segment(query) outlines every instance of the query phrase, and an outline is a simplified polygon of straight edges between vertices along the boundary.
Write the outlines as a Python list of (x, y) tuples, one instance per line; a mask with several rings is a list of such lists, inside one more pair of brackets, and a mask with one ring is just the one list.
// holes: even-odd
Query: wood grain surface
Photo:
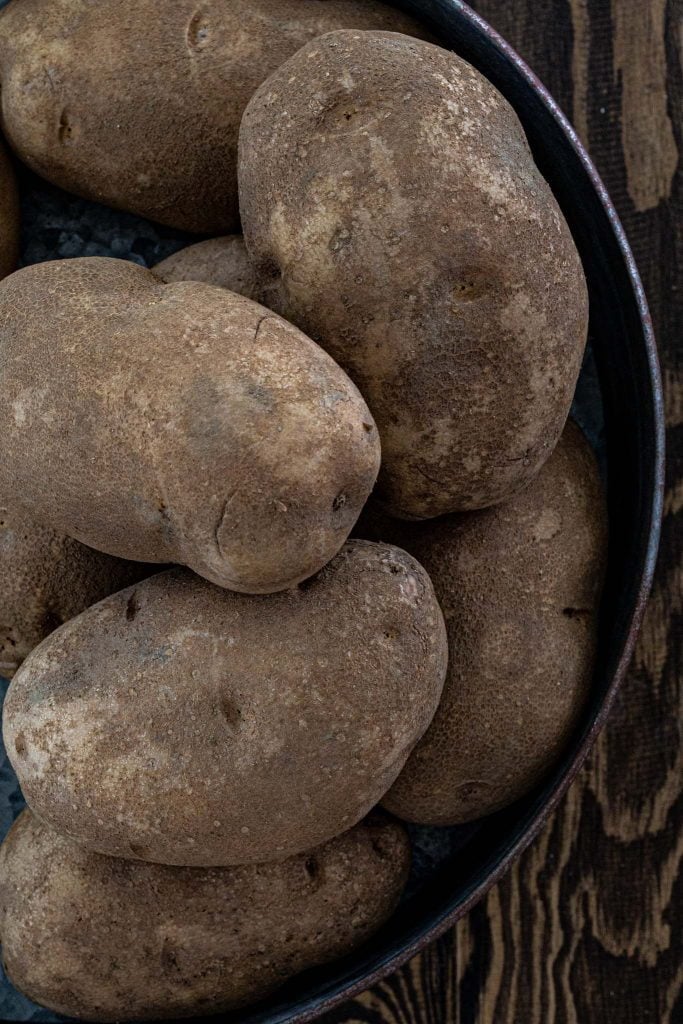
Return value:
[(657, 332), (667, 401), (668, 475), (662, 546), (654, 590), (632, 667), (609, 724), (592, 757), (545, 830), (504, 881), (449, 934), (384, 983), (321, 1019), (322, 1024), (681, 1024), (683, 1020), (683, 814), (682, 613), (683, 403), (682, 212), (683, 0), (474, 0), (471, 5), (502, 33), (535, 70), (576, 125), (604, 179), (622, 219), (644, 281)]

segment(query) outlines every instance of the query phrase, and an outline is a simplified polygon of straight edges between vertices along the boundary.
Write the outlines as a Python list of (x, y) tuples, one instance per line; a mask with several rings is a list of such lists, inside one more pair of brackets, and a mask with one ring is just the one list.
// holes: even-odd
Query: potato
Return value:
[(21, 270), (0, 283), (0, 428), (4, 455), (0, 463), (0, 490), (7, 504), (94, 548), (125, 559), (187, 565), (217, 585), (250, 592), (269, 592), (288, 587), (318, 571), (343, 545), (376, 479), (380, 458), (377, 430), (361, 395), (330, 357), (291, 325), (256, 304), (224, 290), (196, 282), (163, 284), (149, 271), (124, 261), (91, 257), (40, 264)]
[(182, 281), (198, 281), (225, 288), (253, 300), (258, 293), (258, 284), (241, 235), (230, 235), (200, 242), (180, 250), (152, 268), (155, 275), (166, 283)]
[(57, 834), (26, 811), (9, 833), (0, 852), (0, 934), (7, 971), (13, 983), (32, 999), (61, 1013), (97, 1022), (181, 1017), (224, 1011), (264, 997), (298, 972), (346, 954), (361, 944), (391, 915), (407, 879), (411, 848), (401, 825), (376, 817), (318, 849), (276, 864), (218, 869), (176, 868), (123, 861), (87, 852)]
[(330, 34), (308, 44), (271, 76), (248, 103), (240, 133), (240, 198), (245, 242), (263, 288), (259, 301), (283, 314), (321, 344), (357, 383), (376, 419), (384, 449), (379, 494), (392, 514), (415, 519), (488, 506), (510, 497), (537, 473), (558, 439), (568, 415), (586, 339), (588, 304), (580, 258), (558, 206), (534, 163), (521, 126), (512, 108), (489, 82), (453, 53), (397, 34), (347, 31)]
[(0, 279), (15, 270), (19, 254), (19, 200), (17, 187), (13, 169), (10, 158), (0, 139)]
[(62, 627), (29, 656), (11, 684), (4, 704), (4, 742), (29, 806), (57, 830), (97, 852), (177, 865), (212, 866), (268, 861), (301, 852), (335, 836), (359, 821), (389, 789), (437, 710), (446, 670), (446, 640), (443, 619), (427, 575), (415, 560), (398, 548), (355, 540), (305, 587), (265, 598), (222, 591), (179, 569), (162, 573), (105, 600)]
[(11, 678), (32, 649), (60, 625), (103, 598), (143, 578), (156, 570), (140, 563), (127, 562), (96, 551), (40, 525), (32, 520), (12, 515), (7, 509), (0, 507), (0, 570), (2, 581), (0, 592), (0, 676)]
[(336, 28), (386, 28), (421, 35), (419, 25), (406, 15), (371, 0), (183, 0), (166, 0), (162, 18), (156, 0), (13, 0), (0, 14), (1, 123), (7, 136), (21, 158), (38, 173), (66, 190), (183, 230), (213, 235), (236, 230), (239, 223), (236, 164), (239, 122), (249, 98), (266, 76), (310, 39)]
[(441, 703), (432, 724), (382, 804), (405, 820), (434, 825), (454, 825), (488, 814), (517, 799), (538, 783), (561, 754), (581, 713), (591, 681), (596, 644), (598, 611), (607, 544), (606, 509), (595, 458), (579, 428), (570, 421), (553, 455), (526, 490), (504, 505), (480, 512), (452, 516), (426, 523), (401, 523), (381, 515), (367, 515), (358, 529), (369, 535), (400, 543), (419, 559), (430, 574), (445, 617), (449, 644), (449, 667)]

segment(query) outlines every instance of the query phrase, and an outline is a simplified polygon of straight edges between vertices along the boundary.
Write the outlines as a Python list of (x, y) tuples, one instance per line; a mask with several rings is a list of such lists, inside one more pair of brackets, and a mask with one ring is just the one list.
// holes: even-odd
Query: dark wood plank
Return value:
[(477, 0), (472, 4), (518, 49), (553, 92), (584, 138), (619, 210), (644, 280), (657, 331), (666, 390), (669, 457), (665, 523), (656, 583), (634, 662), (612, 718), (589, 763), (544, 832), (509, 875), (456, 929), (385, 983), (324, 1018), (325, 1024), (672, 1024), (683, 1021), (683, 883), (680, 870), (683, 849), (682, 634), (683, 382), (681, 362), (683, 227), (682, 205), (683, 5), (680, 0)]

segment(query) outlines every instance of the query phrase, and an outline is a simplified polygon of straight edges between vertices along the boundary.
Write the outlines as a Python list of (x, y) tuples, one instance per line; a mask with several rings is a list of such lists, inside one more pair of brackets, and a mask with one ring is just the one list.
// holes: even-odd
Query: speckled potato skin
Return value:
[(0, 138), (0, 279), (15, 270), (19, 254), (19, 232), (20, 222), (18, 190), (14, 173), (10, 158), (2, 140)]
[(185, 248), (172, 255), (152, 268), (155, 275), (166, 283), (191, 280), (222, 287), (253, 300), (257, 298), (259, 286), (251, 264), (241, 235), (229, 235), (200, 242)]
[(10, 508), (20, 510), (94, 548), (125, 559), (186, 565), (215, 584), (247, 592), (270, 592), (290, 586), (317, 571), (341, 548), (377, 478), (380, 456), (376, 426), (357, 389), (326, 353), (282, 318), (238, 295), (198, 282), (164, 284), (149, 271), (124, 261), (91, 257), (31, 265), (0, 282), (0, 418), (0, 490)]
[(405, 820), (434, 825), (458, 824), (488, 814), (519, 798), (541, 779), (564, 749), (582, 709), (592, 677), (596, 641), (598, 611), (607, 547), (606, 508), (594, 456), (578, 427), (570, 421), (552, 457), (527, 489), (509, 502), (486, 511), (447, 517), (428, 523), (400, 523), (379, 514), (358, 525), (364, 533), (401, 544), (420, 560), (430, 575), (446, 621), (449, 644), (449, 668), (441, 702), (433, 722), (382, 804)]
[(14, 515), (0, 506), (0, 677), (11, 678), (29, 653), (56, 628), (105, 597), (159, 570), (141, 563), (124, 561), (96, 551), (24, 517)]
[(269, 78), (249, 102), (240, 132), (240, 201), (245, 241), (259, 279), (271, 275), (259, 299), (291, 320), (327, 349), (357, 383), (378, 423), (384, 453), (378, 493), (392, 514), (413, 520), (488, 506), (510, 497), (535, 475), (556, 444), (569, 412), (587, 335), (587, 292), (579, 256), (556, 201), (533, 161), (522, 127), (511, 107), (488, 81), (451, 52), (395, 33), (345, 31), (329, 34), (307, 45)]
[(13, 0), (0, 14), (1, 124), (13, 148), (34, 171), (68, 191), (191, 232), (218, 234), (237, 230), (239, 223), (236, 164), (239, 123), (248, 99), (268, 75), (309, 40), (330, 30), (347, 27), (388, 29), (424, 35), (412, 18), (372, 0), (185, 0), (165, 0), (161, 18), (158, 0)]
[(181, 569), (160, 574), (107, 599), (56, 631), (26, 660), (10, 685), (4, 706), (3, 731), (6, 747), (29, 806), (57, 830), (97, 852), (170, 864), (208, 866), (263, 862), (307, 850), (351, 827), (373, 808), (390, 787), (436, 711), (446, 671), (446, 640), (443, 619), (427, 574), (411, 556), (392, 546), (353, 541), (305, 587), (266, 598), (223, 592)]
[(361, 944), (392, 914), (407, 879), (410, 861), (409, 841), (401, 825), (377, 816), (318, 849), (276, 864), (217, 869), (176, 868), (131, 862), (90, 853), (64, 839), (27, 811), (17, 820), (0, 851), (0, 934), (4, 959), (11, 981), (33, 1000), (60, 1013), (92, 1021), (168, 1019), (225, 1011), (265, 997), (296, 973), (346, 954)]

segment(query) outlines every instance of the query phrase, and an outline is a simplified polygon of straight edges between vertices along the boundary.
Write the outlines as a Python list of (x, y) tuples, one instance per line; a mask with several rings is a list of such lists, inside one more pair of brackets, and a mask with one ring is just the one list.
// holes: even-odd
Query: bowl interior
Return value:
[[(591, 305), (589, 344), (573, 411), (597, 450), (607, 484), (610, 510), (610, 554), (602, 614), (598, 660), (590, 700), (571, 745), (544, 784), (514, 806), (472, 825), (451, 829), (413, 829), (415, 864), (408, 892), (395, 916), (371, 941), (349, 958), (296, 977), (264, 1004), (222, 1019), (242, 1024), (280, 1024), (311, 1019), (327, 1006), (369, 985), (434, 938), (477, 900), (532, 838), (578, 768), (602, 724), (630, 653), (650, 581), (656, 552), (662, 488), (662, 409), (656, 357), (642, 291), (620, 227), (597, 178), (571, 131), (533, 76), (492, 32), (459, 0), (405, 0), (397, 4), (430, 24), (437, 38), (482, 71), (513, 104), (526, 130), (535, 158), (561, 205), (581, 253), (589, 285)], [(73, 256), (114, 254), (150, 266), (194, 239), (66, 195), (26, 173), (23, 178), (24, 262)], [(0, 976), (0, 1018), (7, 1020), (57, 1020), (56, 1016), (27, 1002)], [(0, 762), (0, 830), (3, 834), (23, 805), (7, 762)]]

